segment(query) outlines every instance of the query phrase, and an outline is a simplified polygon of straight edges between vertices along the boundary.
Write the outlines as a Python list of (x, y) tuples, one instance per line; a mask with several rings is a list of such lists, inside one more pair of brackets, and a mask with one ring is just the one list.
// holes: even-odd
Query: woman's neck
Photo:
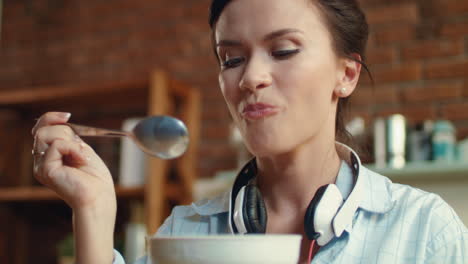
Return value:
[(334, 138), (326, 140), (311, 140), (300, 146), (290, 153), (283, 154), (271, 157), (257, 157), (258, 175), (257, 182), (269, 212), (281, 215), (290, 211), (301, 212), (305, 211), (316, 191), (320, 186), (334, 182), (338, 173), (340, 165), (340, 160), (336, 150)]

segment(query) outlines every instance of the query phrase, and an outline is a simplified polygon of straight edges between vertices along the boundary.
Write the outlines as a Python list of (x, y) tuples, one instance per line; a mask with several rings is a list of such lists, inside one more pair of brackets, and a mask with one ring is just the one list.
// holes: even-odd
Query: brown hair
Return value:
[[(356, 0), (315, 0), (310, 1), (317, 6), (331, 34), (335, 51), (338, 56), (345, 57), (360, 63), (367, 72), (372, 80), (370, 72), (365, 62), (365, 51), (369, 32), (367, 20), (359, 5)], [(349, 97), (345, 98), (340, 98), (338, 102), (335, 129), (336, 136), (337, 140), (347, 144), (352, 144), (352, 138), (345, 126), (345, 118)], [(209, 23), (212, 30), (212, 39), (213, 45), (215, 40), (214, 35), (216, 24), (222, 12), (226, 6), (232, 0), (213, 0), (210, 8)], [(353, 54), (359, 54), (361, 57), (361, 61), (354, 57)], [(214, 52), (218, 59), (218, 55), (214, 44), (213, 46)]]

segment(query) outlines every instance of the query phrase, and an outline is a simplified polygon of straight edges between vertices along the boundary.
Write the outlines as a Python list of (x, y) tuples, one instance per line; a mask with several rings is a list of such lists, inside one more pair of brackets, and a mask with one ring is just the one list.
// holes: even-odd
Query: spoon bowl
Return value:
[(125, 136), (131, 138), (136, 145), (147, 154), (163, 159), (172, 159), (181, 156), (187, 149), (189, 141), (189, 137), (187, 128), (181, 120), (168, 116), (150, 116), (139, 121), (135, 127), (130, 131), (126, 131), (112, 130), (86, 126), (69, 123), (66, 123), (78, 136), (88, 136), (117, 137), (121, 137)]
[(172, 117), (166, 116), (152, 116), (142, 120), (136, 125), (132, 131), (131, 137), (140, 148), (145, 152), (163, 159), (170, 159), (179, 157), (186, 151), (189, 141), (189, 137), (187, 129), (184, 123), (181, 121)]

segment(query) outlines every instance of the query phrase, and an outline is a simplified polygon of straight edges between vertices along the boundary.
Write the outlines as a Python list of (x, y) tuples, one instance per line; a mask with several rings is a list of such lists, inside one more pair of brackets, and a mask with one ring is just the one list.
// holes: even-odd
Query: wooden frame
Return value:
[[(45, 111), (67, 109), (71, 106), (78, 105), (86, 111), (86, 107), (103, 102), (102, 98), (106, 98), (104, 104), (111, 105), (118, 108), (123, 105), (137, 105), (146, 104), (146, 114), (151, 115), (170, 115), (181, 119), (188, 126), (190, 141), (186, 154), (179, 158), (174, 160), (149, 159), (146, 183), (143, 187), (124, 187), (116, 186), (116, 194), (119, 199), (144, 199), (147, 231), (150, 235), (155, 232), (169, 212), (167, 205), (167, 200), (176, 201), (180, 204), (191, 202), (193, 181), (197, 178), (196, 170), (199, 132), (200, 112), (200, 93), (194, 88), (173, 79), (165, 72), (161, 70), (155, 70), (147, 80), (126, 81), (113, 83), (79, 85), (74, 86), (32, 87), (0, 91), (0, 109), (21, 113), (21, 117), (32, 120), (33, 116)], [(0, 203), (13, 208), (17, 206), (29, 206), (33, 204), (59, 200), (58, 196), (50, 190), (41, 186), (30, 186), (26, 181), (17, 186), (0, 186)], [(13, 264), (23, 264), (28, 263), (33, 260), (27, 255), (29, 251), (19, 252), (26, 247), (19, 245), (28, 240), (28, 233), (31, 228), (26, 220), (18, 221), (17, 228), (21, 227), (21, 231), (13, 245), (14, 251)], [(169, 173), (176, 173), (177, 181), (168, 181)], [(30, 147), (29, 143), (23, 143), (30, 153)], [(82, 101), (86, 104), (81, 106)]]
[[(180, 118), (186, 124), (189, 131), (190, 144), (185, 155), (175, 161), (175, 169), (179, 176), (178, 189), (181, 191), (174, 197), (181, 203), (187, 203), (191, 200), (193, 183), (196, 177), (197, 150), (199, 134), (200, 106), (200, 95), (198, 91), (174, 80), (170, 80), (165, 72), (159, 71), (155, 71), (152, 76), (150, 84), (149, 107), (149, 115), (173, 115), (175, 110), (173, 102), (179, 100), (181, 101)], [(160, 160), (162, 159), (151, 158), (145, 188), (146, 224), (150, 234), (154, 233), (164, 220), (166, 216), (164, 212), (164, 199), (173, 195), (167, 195), (167, 190), (174, 189), (174, 187), (166, 188), (171, 185), (160, 175), (167, 175), (169, 169), (170, 161)]]

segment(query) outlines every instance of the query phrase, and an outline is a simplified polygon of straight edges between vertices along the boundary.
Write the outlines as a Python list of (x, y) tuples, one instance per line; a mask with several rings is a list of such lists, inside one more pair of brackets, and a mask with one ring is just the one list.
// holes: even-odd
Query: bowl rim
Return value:
[(257, 240), (272, 239), (283, 239), (287, 238), (294, 239), (302, 238), (302, 235), (298, 234), (257, 234), (241, 235), (225, 234), (220, 235), (192, 235), (194, 236), (189, 235), (177, 236), (166, 235), (150, 236), (146, 236), (146, 239), (151, 240), (248, 240), (253, 239)]

